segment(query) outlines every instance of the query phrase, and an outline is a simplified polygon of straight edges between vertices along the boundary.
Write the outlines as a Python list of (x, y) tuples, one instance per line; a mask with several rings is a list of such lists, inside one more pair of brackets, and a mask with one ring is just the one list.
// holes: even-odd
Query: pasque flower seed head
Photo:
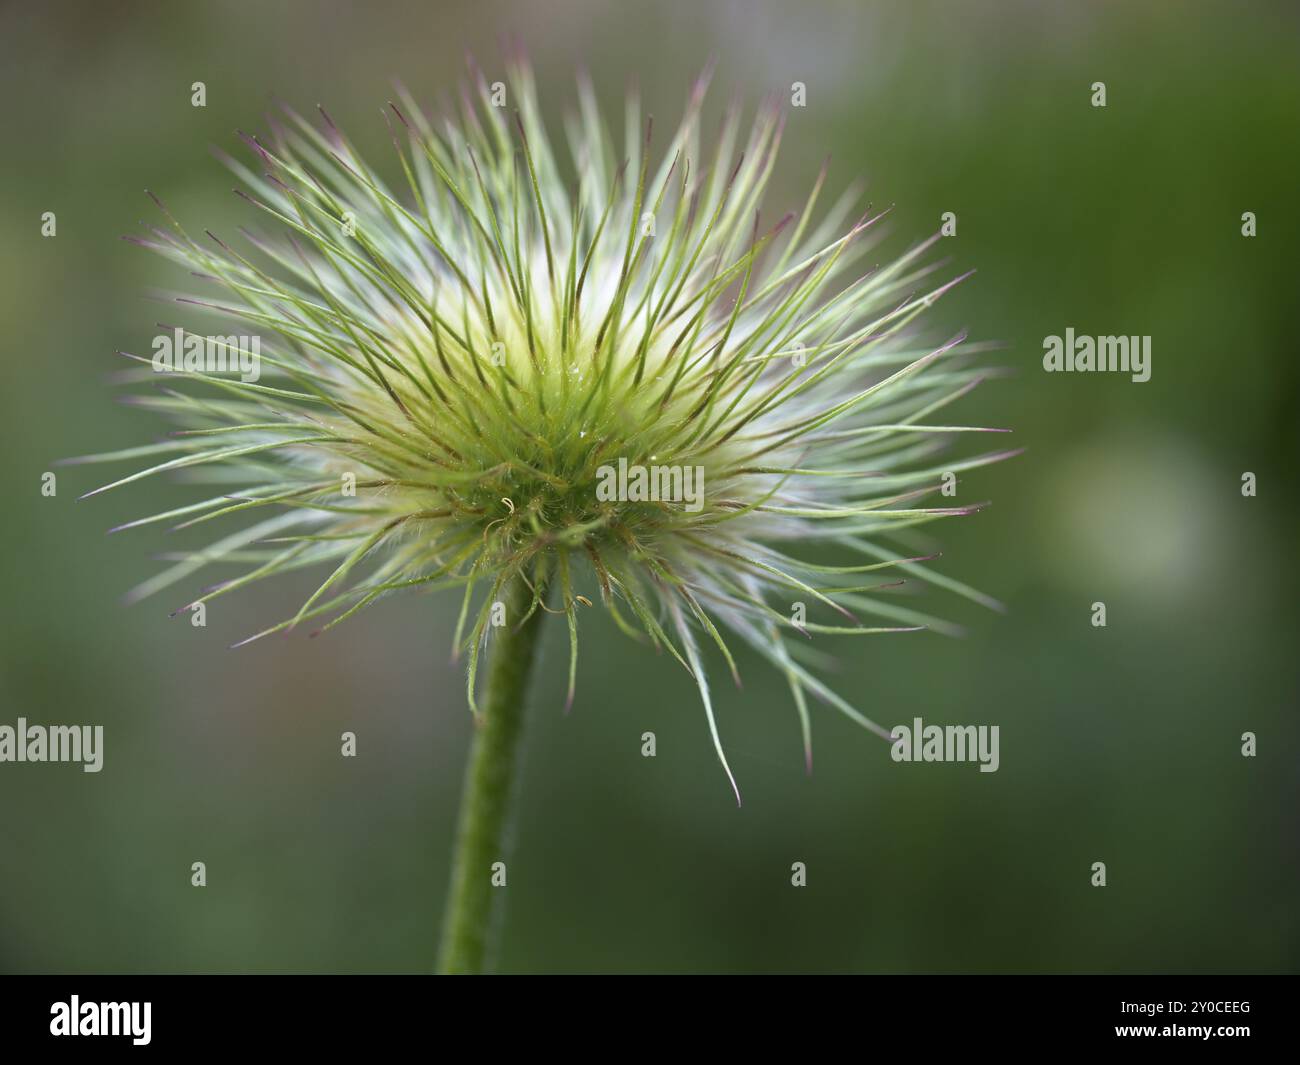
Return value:
[(696, 681), (717, 755), (726, 767), (701, 651), (711, 643), (735, 673), (729, 641), (737, 639), (762, 653), (788, 682), (809, 750), (808, 692), (882, 735), (887, 735), (805, 665), (811, 635), (904, 632), (943, 624), (900, 605), (886, 588), (908, 574), (983, 601), (977, 592), (932, 572), (907, 544), (907, 529), (974, 507), (924, 504), (945, 475), (1005, 457), (999, 452), (937, 466), (934, 456), (954, 434), (980, 430), (931, 420), (978, 381), (962, 337), (924, 344), (916, 320), (953, 282), (930, 287), (929, 240), (889, 263), (865, 266), (884, 212), (855, 216), (851, 194), (823, 210), (824, 167), (805, 202), (770, 225), (759, 215), (784, 125), (778, 106), (763, 107), (744, 139), (737, 109), (729, 109), (713, 142), (703, 136), (704, 77), (663, 148), (630, 101), (624, 145), (616, 147), (585, 81), (565, 129), (569, 152), (563, 158), (544, 127), (530, 69), (516, 59), (504, 84), (475, 75), (454, 113), (430, 119), (405, 92), (385, 112), (398, 156), (388, 183), (323, 112), (316, 124), (287, 111), (266, 137), (245, 137), (253, 164), (228, 161), (243, 182), (240, 194), (276, 235), (190, 236), (169, 212), (142, 242), (187, 266), (205, 288), (176, 305), (223, 323), (206, 333), (170, 324), (136, 376), (163, 386), (136, 401), (183, 426), (161, 444), (93, 458), (159, 460), (97, 491), (173, 470), (215, 487), (191, 504), (130, 523), (224, 524), (221, 536), (136, 590), (149, 595), (222, 561), (244, 566), (182, 607), (188, 610), (274, 574), (320, 565), (328, 572), (296, 613), (252, 638), (310, 623), (328, 629), (393, 591), (456, 588), (462, 597), (457, 640), (467, 651), (470, 706), (479, 657), (508, 588), (528, 587), (527, 610), (563, 613), (570, 634), (569, 698), (576, 670), (579, 620), (597, 597), (619, 628), (671, 653)]

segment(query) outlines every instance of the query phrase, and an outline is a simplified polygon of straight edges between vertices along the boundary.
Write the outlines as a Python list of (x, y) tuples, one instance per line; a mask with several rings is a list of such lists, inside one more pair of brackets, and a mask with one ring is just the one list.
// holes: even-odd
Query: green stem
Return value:
[(453, 856), (450, 889), (444, 916), (439, 972), (446, 973), (483, 973), (491, 934), (500, 917), (505, 887), (492, 886), (493, 864), (506, 861), (505, 838), (517, 774), (517, 765), (525, 715), (528, 680), (537, 652), (544, 610), (540, 608), (520, 626), (519, 622), (532, 604), (533, 593), (523, 581), (516, 578), (505, 596), (506, 624), (492, 631), (485, 703), (478, 718), (464, 785), (457, 836)]

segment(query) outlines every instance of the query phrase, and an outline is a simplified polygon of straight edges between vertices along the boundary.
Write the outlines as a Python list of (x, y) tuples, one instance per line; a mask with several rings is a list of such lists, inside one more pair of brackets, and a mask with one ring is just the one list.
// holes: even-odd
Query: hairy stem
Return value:
[(505, 596), (506, 624), (493, 631), (484, 705), (476, 729), (464, 784), (458, 829), (453, 855), (450, 889), (444, 916), (439, 972), (446, 973), (483, 973), (493, 931), (500, 921), (506, 888), (492, 885), (494, 863), (505, 861), (506, 833), (515, 789), (529, 678), (537, 652), (544, 610), (539, 608), (521, 627), (519, 623), (532, 603), (532, 592), (522, 580), (515, 580)]

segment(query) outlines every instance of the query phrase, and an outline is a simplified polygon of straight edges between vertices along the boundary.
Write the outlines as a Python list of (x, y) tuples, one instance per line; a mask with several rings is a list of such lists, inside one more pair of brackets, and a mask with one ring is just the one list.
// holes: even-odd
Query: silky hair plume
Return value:
[[(759, 217), (784, 125), (779, 105), (764, 105), (745, 136), (737, 106), (727, 109), (712, 145), (701, 143), (707, 74), (694, 85), (682, 120), (661, 151), (631, 97), (618, 149), (584, 78), (565, 130), (569, 156), (563, 160), (543, 124), (531, 69), (515, 56), (506, 81), (491, 84), (476, 69), (453, 106), (430, 118), (404, 90), (385, 112), (398, 158), (391, 187), (322, 110), (316, 123), (287, 110), (265, 137), (243, 136), (252, 164), (226, 160), (244, 185), (238, 192), (276, 234), (192, 238), (157, 198), (165, 221), (135, 241), (186, 266), (203, 290), (175, 297), (178, 307), (222, 324), (206, 331), (160, 324), (248, 366), (248, 331), (256, 335), (259, 373), (238, 375), (202, 366), (160, 378), (146, 354), (128, 376), (157, 386), (133, 401), (181, 425), (163, 442), (81, 460), (154, 462), (87, 495), (173, 471), (207, 489), (197, 501), (120, 526), (222, 524), (222, 534), (136, 589), (133, 598), (155, 594), (214, 565), (241, 568), (180, 607), (185, 611), (279, 573), (328, 566), (318, 587), (292, 614), (248, 639), (304, 626), (325, 632), (393, 591), (457, 589), (462, 597), (455, 641), (466, 653), (468, 702), (475, 710), (478, 663), (504, 601), (510, 626), (541, 610), (565, 616), (570, 642), (568, 699), (574, 697), (580, 617), (597, 597), (619, 629), (671, 654), (696, 682), (715, 751), (740, 801), (721, 741), (703, 658), (710, 644), (736, 676), (731, 640), (762, 654), (788, 683), (810, 766), (809, 694), (886, 739), (889, 733), (818, 678), (809, 639), (953, 628), (900, 602), (897, 587), (913, 577), (994, 607), (989, 598), (931, 568), (911, 529), (979, 508), (933, 500), (943, 477), (1008, 457), (1002, 450), (939, 464), (938, 453), (962, 433), (1002, 432), (933, 419), (981, 380), (964, 335), (926, 343), (917, 318), (959, 279), (933, 284), (932, 237), (889, 263), (865, 266), (886, 211), (859, 214), (853, 189), (823, 211), (824, 164), (803, 204), (768, 226)], [(608, 487), (613, 468), (699, 472), (695, 499)]]

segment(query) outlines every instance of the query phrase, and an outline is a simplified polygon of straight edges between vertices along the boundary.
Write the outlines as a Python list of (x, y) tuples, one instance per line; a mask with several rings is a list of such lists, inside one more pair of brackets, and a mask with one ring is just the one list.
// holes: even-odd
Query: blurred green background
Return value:
[[(864, 174), (874, 203), (894, 203), (892, 251), (958, 214), (950, 271), (979, 270), (934, 311), (930, 327), (1006, 344), (993, 361), (1011, 370), (956, 407), (963, 422), (1013, 426), (1024, 457), (963, 476), (959, 497), (995, 501), (979, 516), (934, 526), (946, 570), (1007, 602), (1004, 616), (932, 590), (918, 604), (966, 624), (964, 640), (926, 634), (837, 644), (835, 684), (878, 720), (1000, 725), (1001, 769), (893, 764), (886, 746), (825, 707), (814, 707), (815, 773), (804, 776), (797, 721), (783, 681), (749, 657), (743, 693), (718, 685), (719, 724), (746, 801), (737, 811), (713, 754), (690, 678), (589, 615), (576, 708), (564, 717), (561, 669), (548, 670), (535, 702), (499, 968), (508, 971), (1292, 971), (1300, 960), (1297, 849), (1297, 378), (1300, 127), (1300, 11), (1282, 4), (566, 3), (7, 4), (0, 16), (2, 417), (5, 499), (0, 719), (105, 725), (106, 768), (0, 764), (0, 967), (12, 971), (426, 971), (432, 964), (469, 723), (460, 668), (447, 662), (455, 601), (399, 598), (316, 641), (298, 635), (226, 651), (309, 590), (292, 579), (215, 602), (204, 630), (167, 617), (189, 588), (126, 609), (120, 597), (177, 544), (157, 527), (105, 538), (104, 529), (182, 497), (177, 486), (151, 482), (78, 503), (105, 469), (60, 468), (56, 498), (38, 492), (55, 458), (149, 442), (167, 426), (115, 403), (113, 349), (145, 350), (161, 312), (149, 289), (179, 282), (166, 263), (116, 238), (157, 217), (142, 190), (155, 189), (193, 228), (257, 224), (208, 146), (238, 150), (235, 128), (258, 130), (274, 97), (308, 110), (318, 102), (396, 177), (381, 111), (395, 76), (429, 102), (463, 75), (466, 50), (493, 74), (507, 33), (526, 44), (551, 118), (570, 107), (579, 64), (616, 117), (630, 75), (654, 115), (675, 120), (695, 72), (716, 55), (714, 105), (807, 83), (808, 106), (791, 114), (769, 212), (796, 206), (828, 150), (833, 187)], [(1153, 380), (1042, 373), (1042, 338), (1065, 330), (1153, 336)], [(341, 731), (358, 732), (359, 758), (339, 758)], [(551, 666), (565, 655), (562, 625), (546, 643)], [(644, 730), (657, 732), (658, 758), (639, 756)], [(1089, 886), (1092, 862), (1107, 862), (1108, 887)], [(1258, 498), (1241, 497), (1241, 472), (1258, 474)], [(808, 887), (790, 887), (791, 862), (807, 863)], [(1107, 602), (1108, 628), (1090, 626), (1093, 601)], [(41, 212), (57, 213), (57, 238), (41, 238)], [(1089, 106), (1092, 82), (1106, 82), (1108, 107)], [(194, 860), (207, 863), (208, 887), (189, 886)], [(1257, 213), (1259, 236), (1241, 236), (1241, 212)], [(207, 108), (190, 106), (193, 81), (207, 83)], [(1258, 734), (1258, 757), (1240, 755), (1244, 730)]]

